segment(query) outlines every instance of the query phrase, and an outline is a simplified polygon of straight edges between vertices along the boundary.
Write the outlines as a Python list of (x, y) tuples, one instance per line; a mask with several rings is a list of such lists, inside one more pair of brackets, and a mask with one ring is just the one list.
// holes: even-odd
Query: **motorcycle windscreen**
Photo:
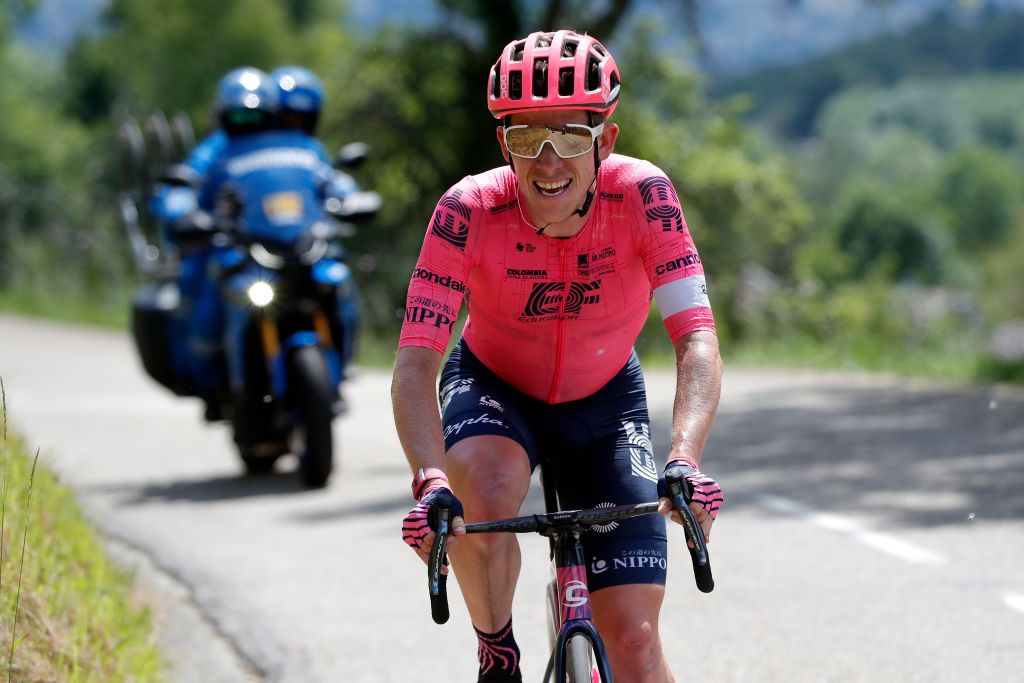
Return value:
[(296, 242), (311, 225), (322, 217), (322, 201), (316, 179), (310, 174), (298, 169), (281, 169), (258, 182), (247, 183), (242, 189), (243, 198), (239, 228), (250, 240), (288, 244)]

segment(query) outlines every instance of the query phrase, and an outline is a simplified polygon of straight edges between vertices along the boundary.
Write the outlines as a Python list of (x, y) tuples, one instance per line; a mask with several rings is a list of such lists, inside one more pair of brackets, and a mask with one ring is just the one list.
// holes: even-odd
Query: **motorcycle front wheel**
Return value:
[(319, 488), (325, 485), (333, 467), (332, 405), (334, 392), (326, 359), (322, 351), (315, 347), (300, 347), (293, 352), (290, 361), (290, 382), (293, 389), (293, 404), (298, 414), (295, 435), (299, 447), (296, 453), (300, 460), (300, 471), (303, 482), (309, 488)]

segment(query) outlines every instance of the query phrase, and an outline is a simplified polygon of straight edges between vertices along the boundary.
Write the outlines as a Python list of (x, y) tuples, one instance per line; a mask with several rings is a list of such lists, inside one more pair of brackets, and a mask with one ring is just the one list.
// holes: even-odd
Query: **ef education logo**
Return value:
[[(600, 279), (589, 283), (579, 282), (540, 282), (533, 285), (523, 312), (520, 316), (521, 321), (552, 316), (557, 317), (561, 310), (566, 318), (573, 318), (578, 317), (584, 305), (596, 303), (600, 300)], [(565, 300), (564, 309), (562, 305), (563, 297)]]

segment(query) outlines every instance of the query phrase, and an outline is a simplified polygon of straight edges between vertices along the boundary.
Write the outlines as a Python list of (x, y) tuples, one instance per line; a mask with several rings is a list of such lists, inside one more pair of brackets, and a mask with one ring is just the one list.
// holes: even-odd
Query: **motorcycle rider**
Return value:
[[(280, 92), (280, 110), (278, 119), (280, 128), (303, 131), (319, 146), (321, 156), (326, 164), (330, 162), (326, 151), (315, 136), (325, 97), (325, 87), (321, 80), (309, 69), (294, 65), (284, 65), (271, 72), (271, 76), (277, 84)], [(347, 364), (354, 350), (355, 329), (358, 323), (358, 310), (356, 297), (352, 296), (338, 299), (338, 313), (345, 336), (342, 346), (345, 354), (343, 360)], [(343, 199), (351, 192), (360, 190), (358, 185), (350, 175), (339, 170), (334, 170), (325, 188), (325, 196)], [(344, 251), (340, 244), (335, 244), (333, 256), (344, 261)]]
[[(230, 130), (235, 136), (255, 127), (235, 118), (258, 116), (262, 125), (270, 125), (277, 108), (276, 90), (268, 85), (261, 89), (253, 85), (269, 78), (257, 69), (247, 66), (231, 70), (218, 81), (211, 116), (216, 125), (215, 129), (194, 147), (183, 162), (165, 169), (164, 175), (149, 197), (148, 211), (158, 224), (170, 252), (176, 255), (179, 263), (177, 277), (180, 303), (172, 320), (171, 351), (175, 366), (183, 378), (179, 393), (204, 397), (206, 404), (205, 418), (209, 420), (220, 420), (219, 403), (211, 399), (216, 382), (203, 366), (197, 374), (194, 353), (189, 344), (189, 330), (193, 327), (195, 313), (194, 304), (203, 286), (209, 258), (213, 225), (209, 215), (198, 208), (198, 191), (210, 169), (226, 148)], [(241, 100), (250, 96), (249, 107)], [(239, 110), (254, 112), (242, 115)]]

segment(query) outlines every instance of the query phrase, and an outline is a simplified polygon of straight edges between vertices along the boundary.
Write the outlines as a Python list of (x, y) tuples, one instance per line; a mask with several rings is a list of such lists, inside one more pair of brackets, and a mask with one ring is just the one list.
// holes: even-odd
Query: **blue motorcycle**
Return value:
[[(207, 419), (230, 421), (242, 462), (250, 473), (269, 472), (278, 458), (288, 452), (298, 456), (303, 483), (312, 488), (325, 485), (333, 466), (332, 419), (345, 409), (339, 390), (353, 351), (358, 312), (355, 285), (341, 240), (354, 233), (356, 224), (374, 217), (382, 204), (378, 193), (361, 191), (346, 174), (317, 174), (286, 166), (303, 150), (256, 149), (257, 172), (232, 177), (219, 191), (215, 216), (198, 210), (185, 219), (187, 238), (179, 234), (178, 245), (198, 240), (210, 246), (205, 271), (215, 296), (182, 304), (182, 260), (172, 248), (148, 237), (155, 232), (140, 200), (146, 193), (137, 187), (120, 196), (121, 212), (140, 272), (152, 281), (137, 292), (132, 308), (132, 334), (145, 371), (154, 379), (181, 396), (203, 395), (207, 402)], [(210, 308), (205, 318), (215, 328), (218, 370), (204, 374), (196, 373), (194, 340), (188, 339), (193, 306)], [(341, 149), (336, 167), (354, 169), (367, 157), (365, 145), (356, 142)], [(129, 168), (145, 157), (142, 136), (128, 135)], [(189, 177), (170, 166), (161, 174), (163, 183), (187, 184)], [(215, 393), (201, 388), (214, 376)], [(285, 168), (274, 168), (273, 160), (282, 159)]]
[[(308, 487), (324, 486), (333, 466), (332, 419), (345, 408), (338, 390), (353, 351), (355, 312), (355, 286), (340, 239), (352, 233), (353, 223), (373, 217), (381, 205), (377, 193), (354, 191), (341, 198), (330, 197), (321, 208), (294, 190), (253, 191), (249, 188), (240, 188), (245, 198), (234, 221), (222, 227), (221, 242), (213, 256), (224, 307), (224, 347), (229, 391), (225, 395), (224, 414), (232, 424), (241, 458), (250, 472), (269, 471), (277, 457), (289, 452), (299, 456), (302, 479)], [(286, 230), (273, 223), (275, 214), (303, 215), (305, 219)]]

